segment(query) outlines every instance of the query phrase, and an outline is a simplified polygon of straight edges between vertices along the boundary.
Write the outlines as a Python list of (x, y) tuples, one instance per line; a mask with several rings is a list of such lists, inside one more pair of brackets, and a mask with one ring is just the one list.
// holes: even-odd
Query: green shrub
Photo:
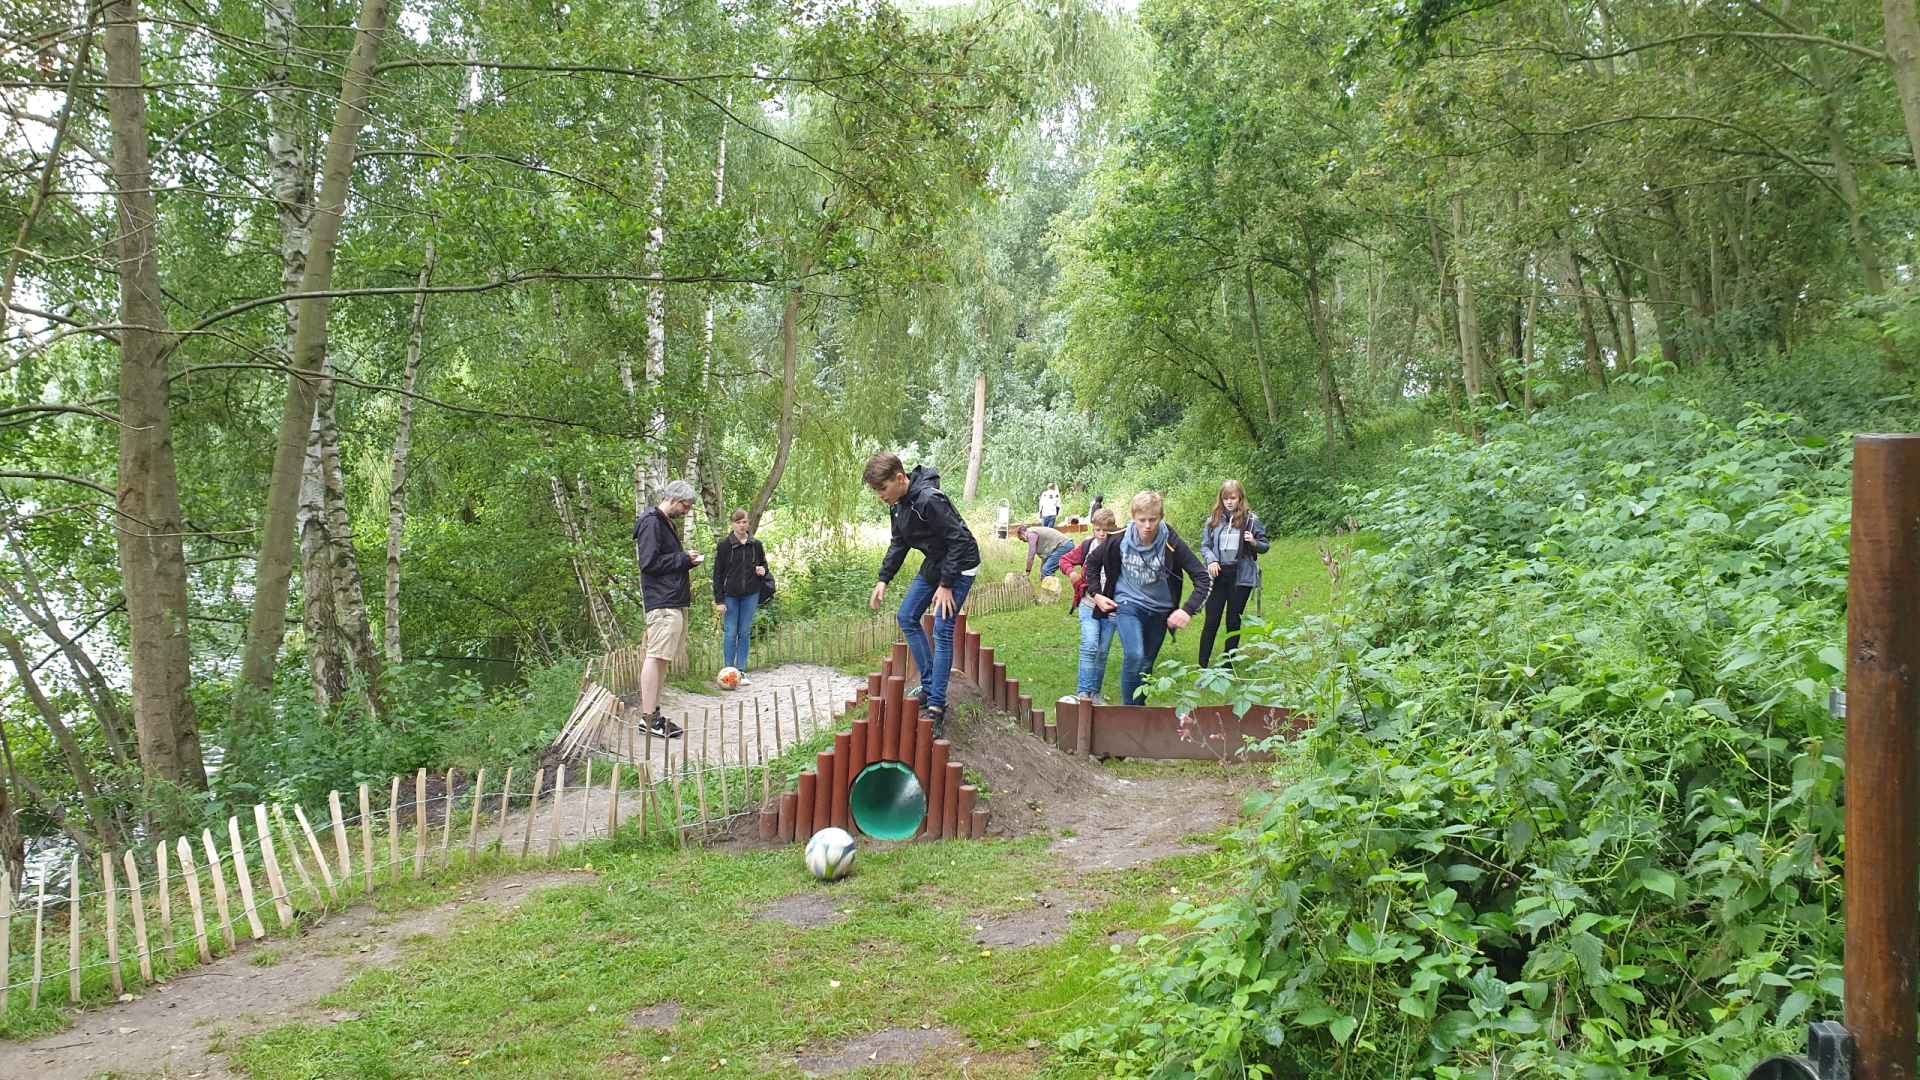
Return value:
[[(1114, 1015), (1063, 1040), (1064, 1047), (1115, 1075), (1170, 1077), (1660, 1077), (1735, 1080), (1765, 1051), (1796, 1042), (1807, 1019), (1837, 1014), (1841, 947), (1841, 732), (1823, 706), (1843, 667), (1849, 453), (1844, 444), (1799, 435), (1793, 418), (1757, 410), (1732, 426), (1696, 406), (1648, 394), (1621, 404), (1598, 399), (1495, 431), (1481, 447), (1447, 436), (1360, 507), (1387, 546), (1365, 560), (1353, 601), (1333, 614), (1253, 637), (1240, 672), (1164, 673), (1161, 690), (1300, 706), (1321, 720), (1288, 754), (1291, 783), (1257, 800), (1235, 843), (1239, 871), (1223, 902), (1178, 911), (1190, 931), (1149, 961), (1114, 964), (1126, 995)], [(1359, 556), (1328, 550), (1329, 569), (1350, 577)]]

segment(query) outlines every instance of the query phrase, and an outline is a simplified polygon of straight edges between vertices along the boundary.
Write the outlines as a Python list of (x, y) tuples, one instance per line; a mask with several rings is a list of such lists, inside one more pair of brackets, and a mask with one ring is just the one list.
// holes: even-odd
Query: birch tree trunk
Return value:
[(140, 760), (147, 779), (204, 790), (207, 783), (193, 703), (187, 692), (191, 676), (188, 631), (187, 577), (182, 536), (184, 528), (171, 435), (166, 359), (173, 342), (160, 304), (161, 288), (155, 245), (157, 220), (147, 148), (148, 128), (136, 0), (113, 0), (106, 8), (107, 95), (117, 232), (115, 251), (121, 298), (120, 323), (119, 450), (117, 472), (117, 549), (127, 603), (133, 708)]
[[(326, 325), (331, 303), (325, 295), (300, 299), (291, 365), (292, 369), (262, 528), (254, 600), (234, 706), (236, 721), (250, 717), (266, 697), (284, 636), (302, 467), (317, 400), (317, 388), (310, 376), (320, 372), (326, 348)], [(389, 0), (363, 0), (356, 36), (343, 81), (342, 95), (328, 142), (318, 202), (309, 221), (309, 248), (300, 292), (322, 294), (330, 290), (335, 251), (352, 174), (358, 134), (366, 116), (374, 70), (389, 15)]]
[[(643, 447), (636, 468), (636, 510), (644, 509), (667, 481), (667, 425), (664, 402), (660, 397), (666, 374), (666, 285), (657, 279), (662, 275), (666, 225), (664, 204), (668, 174), (667, 170), (664, 108), (659, 90), (650, 90), (648, 109), (650, 186), (649, 191), (650, 225), (644, 252), (643, 273), (654, 279), (646, 285), (646, 381), (657, 399), (648, 422), (647, 445)], [(661, 0), (647, 0), (644, 17), (657, 38), (660, 32)]]
[(344, 697), (350, 681), (349, 666), (336, 631), (338, 617), (330, 565), (331, 549), (326, 534), (326, 515), (320, 421), (333, 396), (332, 380), (321, 382), (314, 421), (310, 426), (301, 477), (297, 524), (302, 570), (303, 597), (302, 614), (309, 670), (316, 705), (327, 710)]
[(976, 373), (974, 383), (971, 440), (964, 490), (964, 501), (971, 504), (978, 496), (979, 483), (984, 460), (984, 441), (988, 393), (988, 378), (984, 364)]
[(409, 334), (399, 420), (394, 445), (388, 502), (388, 536), (384, 590), (384, 625), (383, 642), (386, 664), (402, 664), (404, 656), (400, 626), (401, 606), (400, 590), (401, 558), (407, 511), (406, 490), (416, 389), (422, 356), (427, 294), (437, 262), (437, 247), (430, 237), (426, 242), (424, 259), (409, 325)]
[(1464, 195), (1456, 193), (1451, 200), (1455, 260), (1454, 279), (1462, 365), (1469, 433), (1471, 437), (1478, 439), (1477, 411), (1484, 384), (1480, 333), (1474, 296), (1469, 276), (1462, 257), (1466, 225)]
[(1534, 364), (1535, 334), (1540, 288), (1539, 276), (1532, 256), (1529, 256), (1526, 276), (1529, 281), (1529, 294), (1523, 328), (1520, 358), (1521, 368), (1523, 418), (1530, 420), (1534, 410), (1532, 372)]
[[(714, 291), (709, 288), (704, 300), (701, 382), (701, 397), (696, 428), (694, 463), (698, 486), (711, 524), (717, 531), (727, 520), (721, 471), (712, 444), (712, 417), (714, 405), (713, 380), (716, 358), (716, 304)], [(713, 204), (717, 211), (725, 205), (728, 119), (722, 117), (717, 138)], [(730, 89), (725, 98), (726, 111), (731, 112), (732, 94)]]

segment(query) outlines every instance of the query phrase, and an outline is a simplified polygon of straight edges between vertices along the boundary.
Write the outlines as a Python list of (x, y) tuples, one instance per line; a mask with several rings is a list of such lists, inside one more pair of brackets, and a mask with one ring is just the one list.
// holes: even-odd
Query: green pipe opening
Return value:
[(926, 817), (927, 807), (926, 795), (913, 771), (904, 764), (896, 761), (883, 761), (868, 766), (857, 776), (849, 792), (849, 808), (855, 825), (866, 835), (883, 840), (909, 840), (918, 834)]

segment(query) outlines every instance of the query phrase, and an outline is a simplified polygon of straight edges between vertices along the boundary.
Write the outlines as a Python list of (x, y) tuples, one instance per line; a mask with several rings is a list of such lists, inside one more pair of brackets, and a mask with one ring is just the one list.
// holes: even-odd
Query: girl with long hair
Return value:
[(1199, 649), (1199, 664), (1207, 668), (1222, 620), (1226, 629), (1221, 651), (1224, 656), (1232, 656), (1239, 643), (1243, 612), (1249, 598), (1260, 588), (1262, 579), (1257, 557), (1271, 548), (1264, 527), (1249, 504), (1243, 485), (1239, 481), (1229, 479), (1221, 485), (1214, 509), (1204, 525), (1201, 558), (1214, 585), (1208, 596)]

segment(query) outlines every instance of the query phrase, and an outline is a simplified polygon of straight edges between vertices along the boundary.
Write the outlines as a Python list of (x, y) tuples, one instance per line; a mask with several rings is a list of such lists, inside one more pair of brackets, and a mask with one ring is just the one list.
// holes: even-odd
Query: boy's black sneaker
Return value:
[(653, 736), (669, 739), (680, 738), (683, 734), (683, 729), (665, 718), (663, 713), (657, 711), (646, 719), (647, 729)]
[(931, 720), (932, 724), (933, 738), (937, 740), (946, 738), (944, 718), (945, 712), (944, 708), (939, 706), (929, 706), (922, 709), (921, 717)]

